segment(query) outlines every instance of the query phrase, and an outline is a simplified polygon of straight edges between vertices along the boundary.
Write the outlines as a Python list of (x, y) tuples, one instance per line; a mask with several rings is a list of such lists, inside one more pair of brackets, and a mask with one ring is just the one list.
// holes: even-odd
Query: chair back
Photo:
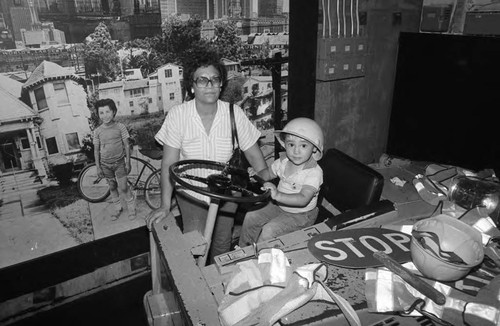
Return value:
[(320, 162), (318, 162), (323, 170), (323, 184), (320, 191), (320, 199), (324, 198), (341, 212), (360, 207), (370, 205), (379, 201), (382, 191), (384, 183), (384, 179), (382, 175), (373, 169), (339, 150), (333, 148), (326, 150)]

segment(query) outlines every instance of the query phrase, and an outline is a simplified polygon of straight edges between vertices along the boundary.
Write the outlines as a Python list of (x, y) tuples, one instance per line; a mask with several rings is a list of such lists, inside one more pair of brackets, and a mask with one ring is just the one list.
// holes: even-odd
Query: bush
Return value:
[(60, 186), (64, 186), (71, 185), (72, 183), (71, 178), (72, 180), (73, 166), (73, 162), (63, 164), (55, 165), (52, 166), (52, 170), (55, 177), (59, 183)]
[(50, 209), (54, 209), (67, 206), (81, 199), (81, 197), (78, 192), (76, 184), (72, 184), (64, 187), (58, 186), (51, 186), (38, 190), (37, 195), (41, 198), (39, 199), (46, 204)]
[(135, 144), (140, 148), (145, 149), (157, 148), (158, 145), (154, 138), (155, 135), (161, 127), (164, 121), (160, 119), (156, 119), (152, 120), (146, 122), (139, 127), (135, 127), (133, 132)]
[(91, 134), (87, 134), (82, 140), (82, 145), (81, 149), (83, 153), (87, 156), (88, 160), (92, 161), (93, 162), (95, 161), (94, 148), (93, 139)]

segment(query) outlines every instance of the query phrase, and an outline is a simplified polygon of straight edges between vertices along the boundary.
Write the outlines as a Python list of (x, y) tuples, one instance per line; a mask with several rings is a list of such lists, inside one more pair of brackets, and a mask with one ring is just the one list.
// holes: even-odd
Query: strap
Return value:
[(231, 123), (232, 137), (232, 141), (233, 149), (234, 149), (235, 141), (236, 139), (236, 144), (237, 144), (239, 148), (239, 143), (236, 126), (234, 112), (234, 107), (233, 103), (230, 103), (230, 117)]

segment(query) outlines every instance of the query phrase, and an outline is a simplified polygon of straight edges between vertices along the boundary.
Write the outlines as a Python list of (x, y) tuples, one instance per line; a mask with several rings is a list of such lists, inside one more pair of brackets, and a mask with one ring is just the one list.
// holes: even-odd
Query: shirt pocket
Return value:
[(232, 141), (230, 137), (223, 137), (217, 136), (219, 137), (215, 137), (215, 145), (214, 143), (215, 155), (216, 161), (223, 162), (227, 162), (230, 158), (232, 156), (233, 150), (232, 146)]
[(199, 137), (193, 137), (189, 138), (186, 138), (182, 141), (181, 146), (181, 150), (182, 156), (186, 159), (206, 159), (204, 156), (203, 150), (202, 141)]

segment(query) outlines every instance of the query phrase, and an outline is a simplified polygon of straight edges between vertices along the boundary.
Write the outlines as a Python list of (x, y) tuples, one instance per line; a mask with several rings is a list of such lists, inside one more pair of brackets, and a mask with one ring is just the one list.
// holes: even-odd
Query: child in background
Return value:
[(122, 207), (120, 199), (120, 194), (124, 196), (127, 204), (129, 219), (135, 219), (136, 215), (135, 196), (130, 189), (127, 183), (127, 175), (131, 172), (130, 157), (129, 134), (124, 124), (114, 121), (117, 111), (116, 103), (111, 99), (103, 99), (97, 101), (95, 106), (102, 124), (94, 130), (94, 134), (93, 138), (95, 158), (98, 175), (107, 179), (110, 189), (113, 207), (111, 217), (112, 220), (117, 220), (122, 211)]
[(319, 125), (313, 120), (306, 118), (297, 118), (290, 121), (283, 130), (274, 132), (280, 143), (286, 151), (286, 155), (277, 160), (268, 168), (257, 173), (266, 180), (279, 178), (278, 188), (272, 182), (266, 182), (263, 187), (270, 190), (273, 201), (268, 203), (265, 207), (252, 211), (247, 212), (242, 226), (239, 243), (240, 247), (268, 240), (281, 235), (295, 231), (314, 224), (318, 214), (317, 201), (318, 192), (323, 181), (323, 172), (317, 162), (322, 156), (323, 148), (323, 134)]

